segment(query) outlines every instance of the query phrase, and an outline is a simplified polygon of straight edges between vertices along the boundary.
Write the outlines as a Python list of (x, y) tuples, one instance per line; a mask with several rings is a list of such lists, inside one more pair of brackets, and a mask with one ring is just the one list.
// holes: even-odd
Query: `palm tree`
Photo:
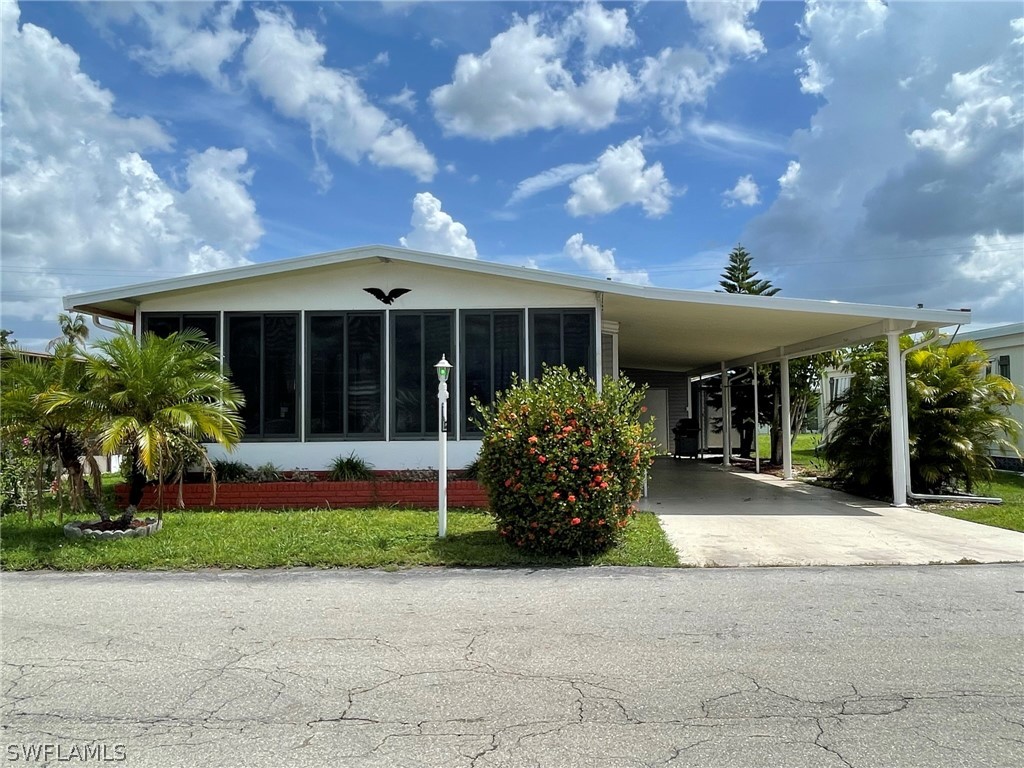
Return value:
[(95, 493), (100, 489), (99, 471), (92, 457), (96, 443), (95, 435), (90, 432), (88, 415), (81, 401), (75, 399), (59, 410), (51, 410), (46, 398), (58, 392), (81, 398), (87, 390), (85, 365), (78, 348), (67, 340), (56, 344), (52, 358), (44, 361), (27, 359), (15, 350), (3, 365), (2, 412), (0, 435), (5, 440), (27, 440), (39, 456), (36, 475), (37, 502), (41, 502), (43, 464), (56, 461), (58, 471), (68, 471), (71, 504), (74, 509), (81, 508), (84, 492), (84, 472), (87, 467), (92, 471)]
[[(1010, 415), (1010, 406), (1021, 401), (1021, 395), (1009, 379), (985, 373), (987, 354), (975, 341), (964, 341), (947, 346), (937, 343), (912, 353), (907, 358), (908, 412), (910, 429), (911, 483), (915, 490), (930, 493), (964, 490), (971, 492), (976, 484), (991, 478), (993, 465), (988, 448), (998, 446), (1016, 454), (1014, 441), (1021, 427)], [(838, 482), (856, 490), (883, 497), (891, 487), (891, 448), (889, 420), (878, 416), (888, 409), (888, 365), (884, 342), (854, 351), (846, 366), (854, 374), (849, 391), (832, 402), (830, 410), (838, 416), (838, 424), (821, 452)], [(904, 350), (912, 343), (908, 336), (900, 340)]]
[(106, 453), (121, 452), (129, 469), (129, 505), (122, 519), (127, 524), (133, 517), (148, 479), (155, 478), (162, 484), (168, 473), (178, 468), (188, 458), (208, 462), (203, 441), (213, 441), (230, 448), (240, 442), (244, 425), (237, 411), (245, 401), (240, 391), (223, 375), (216, 348), (198, 331), (188, 330), (162, 338), (148, 332), (139, 340), (125, 327), (114, 336), (97, 342), (86, 356), (88, 390), (85, 394), (57, 393), (47, 400), (53, 410), (81, 402), (89, 414)]
[(84, 318), (80, 313), (73, 316), (63, 313), (58, 313), (57, 320), (60, 327), (61, 334), (50, 341), (47, 347), (48, 350), (53, 349), (60, 343), (69, 342), (77, 346), (83, 346), (89, 335), (89, 328)]

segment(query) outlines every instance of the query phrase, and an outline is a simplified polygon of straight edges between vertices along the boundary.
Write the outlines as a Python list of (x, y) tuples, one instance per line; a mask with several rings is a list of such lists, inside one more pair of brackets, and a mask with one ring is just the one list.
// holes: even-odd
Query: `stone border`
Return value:
[(137, 538), (152, 535), (162, 529), (162, 521), (154, 518), (145, 518), (146, 525), (126, 530), (104, 531), (85, 530), (89, 526), (94, 525), (101, 521), (76, 521), (65, 524), (64, 529), (65, 536), (70, 539), (77, 539), (82, 538), (102, 540), (118, 540), (126, 538)]

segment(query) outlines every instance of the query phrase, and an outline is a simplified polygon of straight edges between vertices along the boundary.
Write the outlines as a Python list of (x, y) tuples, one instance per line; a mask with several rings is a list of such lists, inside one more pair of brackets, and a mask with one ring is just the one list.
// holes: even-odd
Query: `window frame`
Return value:
[[(235, 317), (260, 317), (260, 435), (243, 434), (241, 441), (247, 443), (292, 442), (302, 442), (302, 413), (305, 409), (303, 386), (301, 386), (303, 330), (302, 313), (295, 311), (232, 311), (224, 313), (223, 323), (224, 339), (222, 349), (222, 358), (230, 377), (232, 371), (230, 341), (230, 320)], [(267, 436), (265, 432), (266, 360), (265, 349), (266, 337), (265, 326), (267, 316), (280, 317), (291, 317), (295, 319), (295, 405), (296, 409), (295, 430), (293, 434), (279, 434)]]
[[(397, 396), (396, 335), (398, 318), (416, 316), (421, 319), (421, 337), (425, 343), (423, 321), (428, 316), (439, 316), (448, 317), (451, 353), (446, 353), (446, 359), (458, 369), (458, 330), (456, 326), (456, 311), (452, 309), (426, 309), (421, 310), (392, 310), (388, 312), (387, 329), (388, 338), (387, 381), (386, 406), (388, 410), (388, 439), (392, 441), (415, 441), (438, 440), (439, 432), (400, 433), (397, 429)], [(458, 430), (452, 428), (453, 424), (457, 427), (460, 419), (457, 405), (461, 390), (457, 383), (459, 376), (449, 380), (448, 421), (447, 440), (457, 440)], [(426, 361), (421, 349), (421, 384), (424, 388), (425, 398), (422, 415), (425, 423), (427, 402), (437, 406), (436, 387), (433, 391), (428, 385), (431, 381), (436, 382), (435, 361)]]
[[(347, 442), (366, 441), (382, 441), (386, 439), (386, 414), (388, 399), (387, 342), (387, 316), (384, 311), (368, 310), (317, 310), (305, 312), (305, 360), (306, 380), (303, 393), (305, 400), (303, 408), (306, 442), (327, 442), (343, 440)], [(345, 432), (335, 433), (313, 433), (312, 428), (312, 320), (317, 317), (344, 317), (343, 358), (343, 425), (347, 427), (348, 417), (349, 326), (348, 321), (349, 316), (372, 316), (380, 319), (380, 389), (381, 427), (379, 431), (354, 433)]]
[[(519, 366), (516, 372), (521, 380), (526, 378), (527, 324), (524, 309), (508, 308), (504, 309), (464, 309), (459, 312), (459, 346), (463, 361), (468, 360), (466, 337), (466, 316), (488, 316), (490, 321), (490, 372), (492, 389), (496, 386), (494, 380), (495, 353), (494, 324), (496, 315), (516, 315), (520, 322), (518, 338), (519, 346)], [(459, 403), (460, 407), (459, 418), (460, 436), (472, 439), (482, 439), (483, 432), (468, 425), (467, 417), (471, 410), (471, 406), (467, 398), (468, 392), (466, 381), (467, 366), (465, 362), (460, 368), (459, 382), (460, 386)]]
[(528, 313), (528, 357), (530, 368), (528, 372), (530, 379), (539, 378), (539, 371), (535, 376), (535, 369), (537, 364), (536, 343), (536, 319), (538, 315), (545, 315), (558, 314), (560, 319), (559, 337), (560, 349), (560, 364), (564, 366), (565, 352), (565, 316), (570, 315), (581, 315), (588, 316), (590, 320), (589, 347), (586, 368), (588, 375), (596, 381), (597, 374), (596, 369), (595, 328), (597, 315), (594, 308), (529, 308)]
[(218, 339), (208, 341), (222, 351), (221, 336), (222, 338), (221, 313), (218, 309), (209, 311), (141, 311), (140, 324), (143, 333), (147, 332), (147, 324), (149, 319), (165, 319), (174, 318), (178, 320), (178, 333), (184, 328), (184, 316), (195, 316), (213, 319)]

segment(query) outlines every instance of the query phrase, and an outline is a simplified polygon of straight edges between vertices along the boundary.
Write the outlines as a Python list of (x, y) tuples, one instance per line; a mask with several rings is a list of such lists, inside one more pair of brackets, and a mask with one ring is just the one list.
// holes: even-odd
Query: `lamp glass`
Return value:
[(450, 372), (453, 366), (447, 361), (443, 354), (441, 360), (434, 366), (437, 372), (437, 375), (439, 382), (445, 382), (449, 379)]

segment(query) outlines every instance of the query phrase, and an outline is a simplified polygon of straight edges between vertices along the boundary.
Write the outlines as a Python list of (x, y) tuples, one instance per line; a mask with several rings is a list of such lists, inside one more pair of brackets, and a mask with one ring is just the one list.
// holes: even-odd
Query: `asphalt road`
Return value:
[[(518, 571), (423, 570), (396, 572), (313, 571), (138, 574), (5, 574), (1, 578), (4, 760), (7, 764), (273, 767), (306, 766), (461, 767), (540, 766), (878, 767), (1017, 766), (1024, 764), (1024, 566), (1000, 566), (665, 570), (605, 569)], [(25, 750), (46, 748), (50, 761), (27, 761)]]

